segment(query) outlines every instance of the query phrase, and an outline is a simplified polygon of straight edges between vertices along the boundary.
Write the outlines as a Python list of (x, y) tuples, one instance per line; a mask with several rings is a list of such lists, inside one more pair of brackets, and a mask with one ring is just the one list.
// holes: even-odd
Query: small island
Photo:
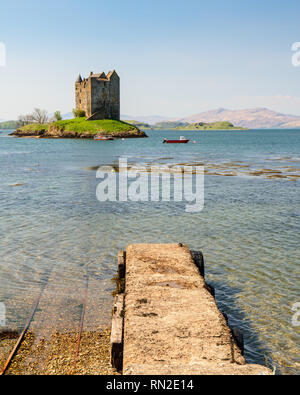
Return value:
[(24, 137), (51, 138), (93, 138), (98, 135), (109, 136), (117, 138), (132, 138), (147, 137), (147, 135), (136, 126), (120, 120), (120, 79), (115, 70), (106, 73), (102, 72), (95, 75), (92, 71), (88, 78), (82, 78), (80, 74), (75, 83), (75, 93), (76, 107), (73, 111), (74, 119), (63, 120), (59, 110), (54, 115), (54, 119), (48, 120), (47, 111), (36, 108), (33, 114), (28, 114), (19, 118), (19, 124), (16, 131), (12, 133), (13, 136)]
[(153, 125), (148, 124), (132, 120), (127, 122), (141, 129), (146, 130), (166, 130), (170, 129), (175, 130), (212, 130), (210, 131), (217, 130), (249, 130), (242, 127), (238, 127), (234, 126), (231, 122), (227, 121), (221, 122), (206, 123), (202, 122), (193, 123), (170, 121), (160, 122)]
[[(247, 129), (242, 127), (238, 127), (234, 126), (231, 122), (227, 121), (223, 121), (225, 122), (219, 122), (207, 123), (201, 122), (189, 124), (183, 127), (183, 130), (249, 130)], [(177, 125), (176, 129), (181, 129), (182, 127)]]
[(50, 123), (42, 124), (36, 123), (30, 124), (20, 127), (10, 135), (21, 137), (54, 138), (93, 138), (98, 134), (107, 135), (117, 138), (137, 138), (148, 137), (145, 133), (133, 125), (122, 121), (108, 119), (98, 120), (88, 120), (84, 117), (80, 117), (68, 120), (62, 120)]
[(114, 70), (107, 73), (103, 72), (95, 74), (92, 71), (86, 79), (79, 75), (75, 83), (75, 95), (76, 107), (73, 111), (74, 119), (63, 120), (60, 111), (55, 111), (54, 118), (49, 119), (47, 115), (47, 111), (36, 108), (32, 114), (28, 114), (24, 116), (20, 116), (17, 125), (13, 122), (6, 123), (5, 127), (11, 126), (17, 129), (11, 135), (19, 137), (54, 138), (93, 138), (98, 135), (109, 136), (116, 138), (132, 138), (147, 137), (146, 133), (142, 130), (245, 130), (244, 128), (236, 127), (230, 122), (221, 122), (205, 123), (203, 122), (191, 123), (176, 121), (159, 122), (154, 125), (150, 125), (146, 123), (134, 121), (129, 121), (125, 122), (121, 120), (120, 111), (120, 79), (116, 71)]

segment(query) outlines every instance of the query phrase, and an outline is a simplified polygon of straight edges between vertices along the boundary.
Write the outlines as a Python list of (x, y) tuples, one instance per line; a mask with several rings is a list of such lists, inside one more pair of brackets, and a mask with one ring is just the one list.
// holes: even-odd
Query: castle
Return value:
[(80, 74), (75, 84), (76, 102), (76, 110), (84, 110), (89, 121), (90, 120), (113, 119), (120, 120), (120, 79), (116, 71), (112, 71), (107, 74), (103, 73), (95, 74), (91, 72), (89, 77), (84, 79), (83, 80)]

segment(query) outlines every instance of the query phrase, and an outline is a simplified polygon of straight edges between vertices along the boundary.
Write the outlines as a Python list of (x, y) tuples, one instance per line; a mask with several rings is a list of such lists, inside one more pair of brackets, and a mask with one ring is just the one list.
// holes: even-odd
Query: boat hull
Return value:
[(187, 140), (164, 140), (164, 143), (169, 144), (186, 144), (191, 140), (185, 139)]
[(106, 137), (107, 138), (103, 137), (95, 137), (94, 140), (99, 141), (110, 141), (115, 139), (111, 137), (110, 138)]

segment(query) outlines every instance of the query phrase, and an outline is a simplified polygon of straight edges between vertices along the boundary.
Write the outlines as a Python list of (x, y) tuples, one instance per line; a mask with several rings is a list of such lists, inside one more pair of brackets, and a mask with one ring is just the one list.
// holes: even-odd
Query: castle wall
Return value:
[(111, 118), (114, 119), (120, 120), (120, 80), (116, 73), (115, 73), (111, 76), (110, 83), (110, 106)]
[(80, 109), (85, 111), (87, 116), (88, 116), (92, 115), (91, 110), (91, 82), (89, 79), (80, 83), (76, 83), (75, 89), (76, 93), (75, 95), (76, 97), (76, 110)]
[(109, 104), (110, 99), (109, 90), (109, 81), (99, 80), (95, 78), (91, 78), (92, 89), (91, 102), (92, 114), (97, 113), (99, 113), (99, 119), (108, 119), (112, 117), (110, 117)]
[(120, 80), (117, 74), (114, 72), (109, 74), (107, 79), (103, 78), (98, 78), (99, 75), (95, 76), (91, 75), (88, 79), (81, 82), (76, 82), (76, 109), (81, 109), (85, 111), (87, 117), (91, 117), (93, 114), (93, 119), (115, 119), (120, 120)]

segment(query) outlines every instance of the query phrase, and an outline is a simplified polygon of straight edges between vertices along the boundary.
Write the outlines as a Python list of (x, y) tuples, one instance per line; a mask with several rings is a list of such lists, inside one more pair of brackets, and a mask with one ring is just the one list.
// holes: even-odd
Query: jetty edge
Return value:
[(64, 120), (46, 124), (31, 124), (19, 128), (11, 134), (11, 136), (22, 137), (51, 138), (82, 138), (91, 139), (100, 134), (104, 136), (108, 135), (117, 138), (143, 138), (147, 137), (146, 133), (135, 126), (122, 121), (109, 119), (99, 120), (88, 120), (85, 118), (80, 117), (69, 120)]
[(128, 246), (126, 251), (121, 251), (118, 256), (118, 279), (113, 314), (111, 336), (112, 351), (111, 356), (112, 366), (124, 375), (273, 375), (272, 371), (263, 365), (247, 364), (243, 356), (243, 342), (241, 333), (236, 329), (230, 329), (226, 318), (219, 309), (214, 298), (214, 289), (205, 282), (204, 260), (201, 251), (190, 251), (184, 244), (178, 244), (136, 244)]

